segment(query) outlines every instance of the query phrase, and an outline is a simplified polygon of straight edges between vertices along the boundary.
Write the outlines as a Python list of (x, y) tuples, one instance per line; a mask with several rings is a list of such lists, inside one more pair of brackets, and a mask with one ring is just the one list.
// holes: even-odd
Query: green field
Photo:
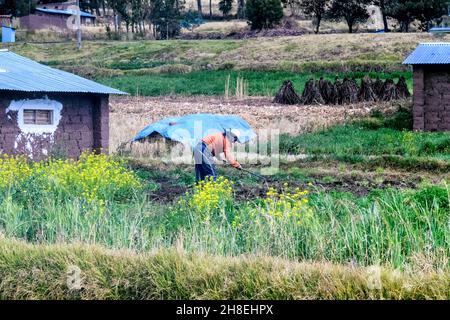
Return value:
[(13, 51), (54, 67), (60, 68), (104, 83), (134, 94), (151, 95), (175, 94), (186, 95), (223, 95), (227, 76), (231, 74), (231, 90), (235, 84), (234, 80), (239, 73), (248, 83), (248, 95), (272, 95), (280, 85), (283, 80), (292, 79), (300, 91), (305, 81), (311, 77), (318, 78), (322, 76), (329, 78), (346, 75), (360, 77), (369, 73), (372, 77), (395, 78), (402, 74), (407, 78), (411, 87), (411, 75), (409, 67), (401, 64), (403, 60), (415, 47), (419, 42), (444, 40), (425, 34), (388, 34), (384, 35), (364, 34), (351, 35), (343, 34), (335, 35), (307, 35), (299, 37), (288, 37), (239, 40), (191, 40), (122, 42), (86, 41), (82, 51), (76, 51), (73, 43), (46, 44), (23, 43), (8, 46)]
[(352, 73), (337, 73), (323, 72), (307, 73), (276, 71), (233, 71), (223, 70), (219, 71), (200, 71), (188, 73), (181, 73), (158, 74), (135, 76), (120, 76), (96, 79), (102, 83), (114, 87), (134, 95), (138, 94), (144, 96), (175, 95), (224, 95), (226, 84), (230, 76), (229, 85), (230, 95), (234, 95), (238, 77), (243, 78), (247, 88), (246, 94), (253, 96), (274, 96), (284, 80), (291, 80), (300, 95), (305, 84), (310, 79), (319, 79), (323, 76), (325, 79), (334, 80), (336, 76), (342, 78), (347, 77), (355, 77), (358, 81), (366, 75), (376, 78), (397, 80), (400, 76), (404, 76), (407, 80), (410, 90), (412, 90), (412, 76), (411, 72), (373, 73), (354, 72)]
[[(376, 104), (369, 116), (332, 122), (317, 131), (280, 136), (281, 168), (263, 179), (218, 164), (220, 180), (196, 185), (193, 166), (140, 157), (125, 152), (108, 156), (85, 154), (77, 161), (61, 157), (34, 163), (23, 157), (0, 156), (0, 299), (401, 299), (450, 299), (450, 186), (450, 133), (412, 132), (410, 100)], [(411, 90), (411, 71), (400, 62), (420, 42), (438, 40), (427, 34), (392, 34), (327, 35), (215, 41), (86, 42), (82, 51), (74, 51), (73, 43), (51, 44), (15, 44), (10, 49), (49, 65), (71, 71), (136, 95), (149, 96), (178, 95), (224, 95), (226, 82), (230, 76), (230, 95), (234, 95), (237, 78), (243, 79), (247, 88), (244, 96), (272, 96), (284, 80), (291, 79), (300, 94), (307, 79), (344, 77), (394, 79), (404, 76)], [(83, 282), (81, 291), (68, 289), (67, 274), (73, 266), (79, 268)], [(124, 113), (130, 108), (140, 118), (147, 117), (139, 101), (153, 99), (121, 99)], [(244, 164), (244, 168), (263, 173), (263, 164)], [(321, 106), (310, 110), (324, 114), (332, 107)], [(130, 120), (123, 129), (127, 133), (136, 123)], [(347, 115), (345, 105), (334, 109)], [(252, 115), (257, 120), (260, 112), (257, 108)], [(379, 285), (373, 285), (374, 271)], [(298, 126), (291, 118), (288, 125)]]

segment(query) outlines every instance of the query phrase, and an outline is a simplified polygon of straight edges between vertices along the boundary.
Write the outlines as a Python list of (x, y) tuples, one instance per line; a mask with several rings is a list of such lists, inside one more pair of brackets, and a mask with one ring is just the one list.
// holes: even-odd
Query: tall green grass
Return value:
[(362, 156), (372, 157), (377, 156), (400, 156), (408, 158), (418, 158), (440, 160), (449, 160), (450, 142), (450, 134), (446, 132), (412, 132), (412, 121), (408, 111), (401, 111), (393, 117), (387, 119), (376, 117), (369, 118), (342, 125), (337, 125), (330, 128), (293, 137), (286, 134), (281, 136), (280, 143), (280, 150), (285, 153), (294, 154), (327, 155), (337, 159), (356, 159)]
[(244, 254), (259, 254), (299, 260), (326, 261), (337, 263), (354, 263), (365, 266), (379, 264), (400, 268), (425, 264), (437, 269), (449, 269), (450, 235), (448, 208), (448, 190), (441, 187), (445, 195), (442, 201), (442, 193), (430, 192), (418, 200), (414, 192), (382, 191), (367, 197), (359, 198), (332, 194), (314, 193), (309, 200), (314, 214), (299, 225), (292, 219), (277, 220), (260, 212), (258, 199), (246, 202), (232, 202), (215, 211), (208, 212), (213, 218), (206, 221), (190, 207), (182, 204), (160, 205), (146, 202), (144, 198), (125, 204), (109, 204), (102, 213), (86, 210), (76, 199), (62, 203), (49, 200), (40, 202), (39, 206), (17, 204), (11, 196), (5, 195), (0, 202), (0, 231), (9, 238), (23, 239), (36, 243), (64, 243), (79, 242), (104, 245), (111, 248), (122, 248), (145, 251), (163, 247), (169, 248), (175, 245), (189, 252), (206, 252), (214, 255), (233, 256)]

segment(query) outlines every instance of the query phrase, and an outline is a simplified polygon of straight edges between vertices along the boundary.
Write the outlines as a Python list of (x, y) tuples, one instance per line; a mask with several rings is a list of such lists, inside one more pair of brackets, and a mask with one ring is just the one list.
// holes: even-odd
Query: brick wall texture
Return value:
[[(54, 27), (62, 29), (68, 29), (68, 20), (70, 16), (64, 15), (56, 15), (40, 13), (41, 14), (33, 14), (26, 16), (20, 18), (20, 26), (22, 29), (33, 30), (46, 29), (44, 28)], [(93, 18), (81, 17), (81, 23), (84, 25), (89, 25), (94, 23)]]
[(450, 66), (443, 65), (441, 66), (434, 65), (430, 66), (414, 66), (414, 106), (413, 111), (414, 129), (424, 131), (450, 131)]
[[(35, 160), (41, 160), (51, 155), (77, 158), (84, 151), (95, 151), (108, 152), (109, 136), (109, 100), (107, 95), (67, 94), (46, 94), (6, 93), (0, 91), (0, 152), (8, 154), (24, 154)], [(60, 102), (63, 106), (61, 117), (57, 130), (53, 135), (46, 134), (40, 135), (30, 134), (24, 135), (17, 124), (17, 112), (5, 112), (12, 100), (33, 99), (41, 99), (45, 97)]]

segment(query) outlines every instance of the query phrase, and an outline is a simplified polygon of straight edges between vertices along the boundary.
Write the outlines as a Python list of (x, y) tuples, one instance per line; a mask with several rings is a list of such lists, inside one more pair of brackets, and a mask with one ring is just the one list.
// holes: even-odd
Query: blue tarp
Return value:
[(256, 137), (255, 133), (247, 122), (241, 118), (236, 116), (231, 116), (208, 114), (193, 114), (188, 116), (166, 118), (155, 123), (151, 124), (138, 133), (136, 137), (131, 141), (138, 141), (153, 135), (158, 134), (168, 139), (193, 146), (204, 137), (210, 134), (218, 132), (224, 132), (230, 129), (240, 129), (241, 135), (239, 142), (243, 143), (247, 142)]

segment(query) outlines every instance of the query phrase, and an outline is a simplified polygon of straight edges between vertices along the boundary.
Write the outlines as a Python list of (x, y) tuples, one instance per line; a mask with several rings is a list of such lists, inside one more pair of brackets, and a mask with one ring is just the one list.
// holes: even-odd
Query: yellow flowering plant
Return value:
[(4, 189), (13, 187), (22, 183), (30, 177), (32, 173), (32, 169), (31, 168), (26, 157), (22, 156), (16, 156), (0, 155), (0, 189)]
[(229, 203), (232, 203), (233, 197), (233, 182), (223, 177), (219, 177), (215, 180), (210, 178), (200, 182), (195, 186), (192, 194), (188, 196), (188, 204), (189, 208), (200, 214), (204, 220), (208, 220), (213, 213), (219, 209), (227, 207)]
[(61, 199), (72, 198), (78, 198), (88, 204), (103, 207), (107, 201), (125, 201), (131, 198), (137, 191), (142, 189), (142, 184), (133, 171), (127, 169), (124, 162), (102, 154), (83, 153), (78, 161), (70, 160), (58, 160), (50, 159), (36, 163), (29, 162), (25, 157), (12, 157), (4, 156), (0, 158), (0, 189), (13, 188), (16, 194), (23, 200), (27, 202), (38, 200), (44, 195), (61, 196)]
[(312, 215), (313, 211), (309, 204), (309, 189), (301, 190), (300, 188), (290, 189), (287, 183), (285, 183), (280, 192), (271, 187), (266, 194), (266, 196), (263, 200), (262, 204), (258, 207), (257, 211), (264, 216), (273, 218), (276, 221), (293, 220), (300, 225), (309, 219)]

